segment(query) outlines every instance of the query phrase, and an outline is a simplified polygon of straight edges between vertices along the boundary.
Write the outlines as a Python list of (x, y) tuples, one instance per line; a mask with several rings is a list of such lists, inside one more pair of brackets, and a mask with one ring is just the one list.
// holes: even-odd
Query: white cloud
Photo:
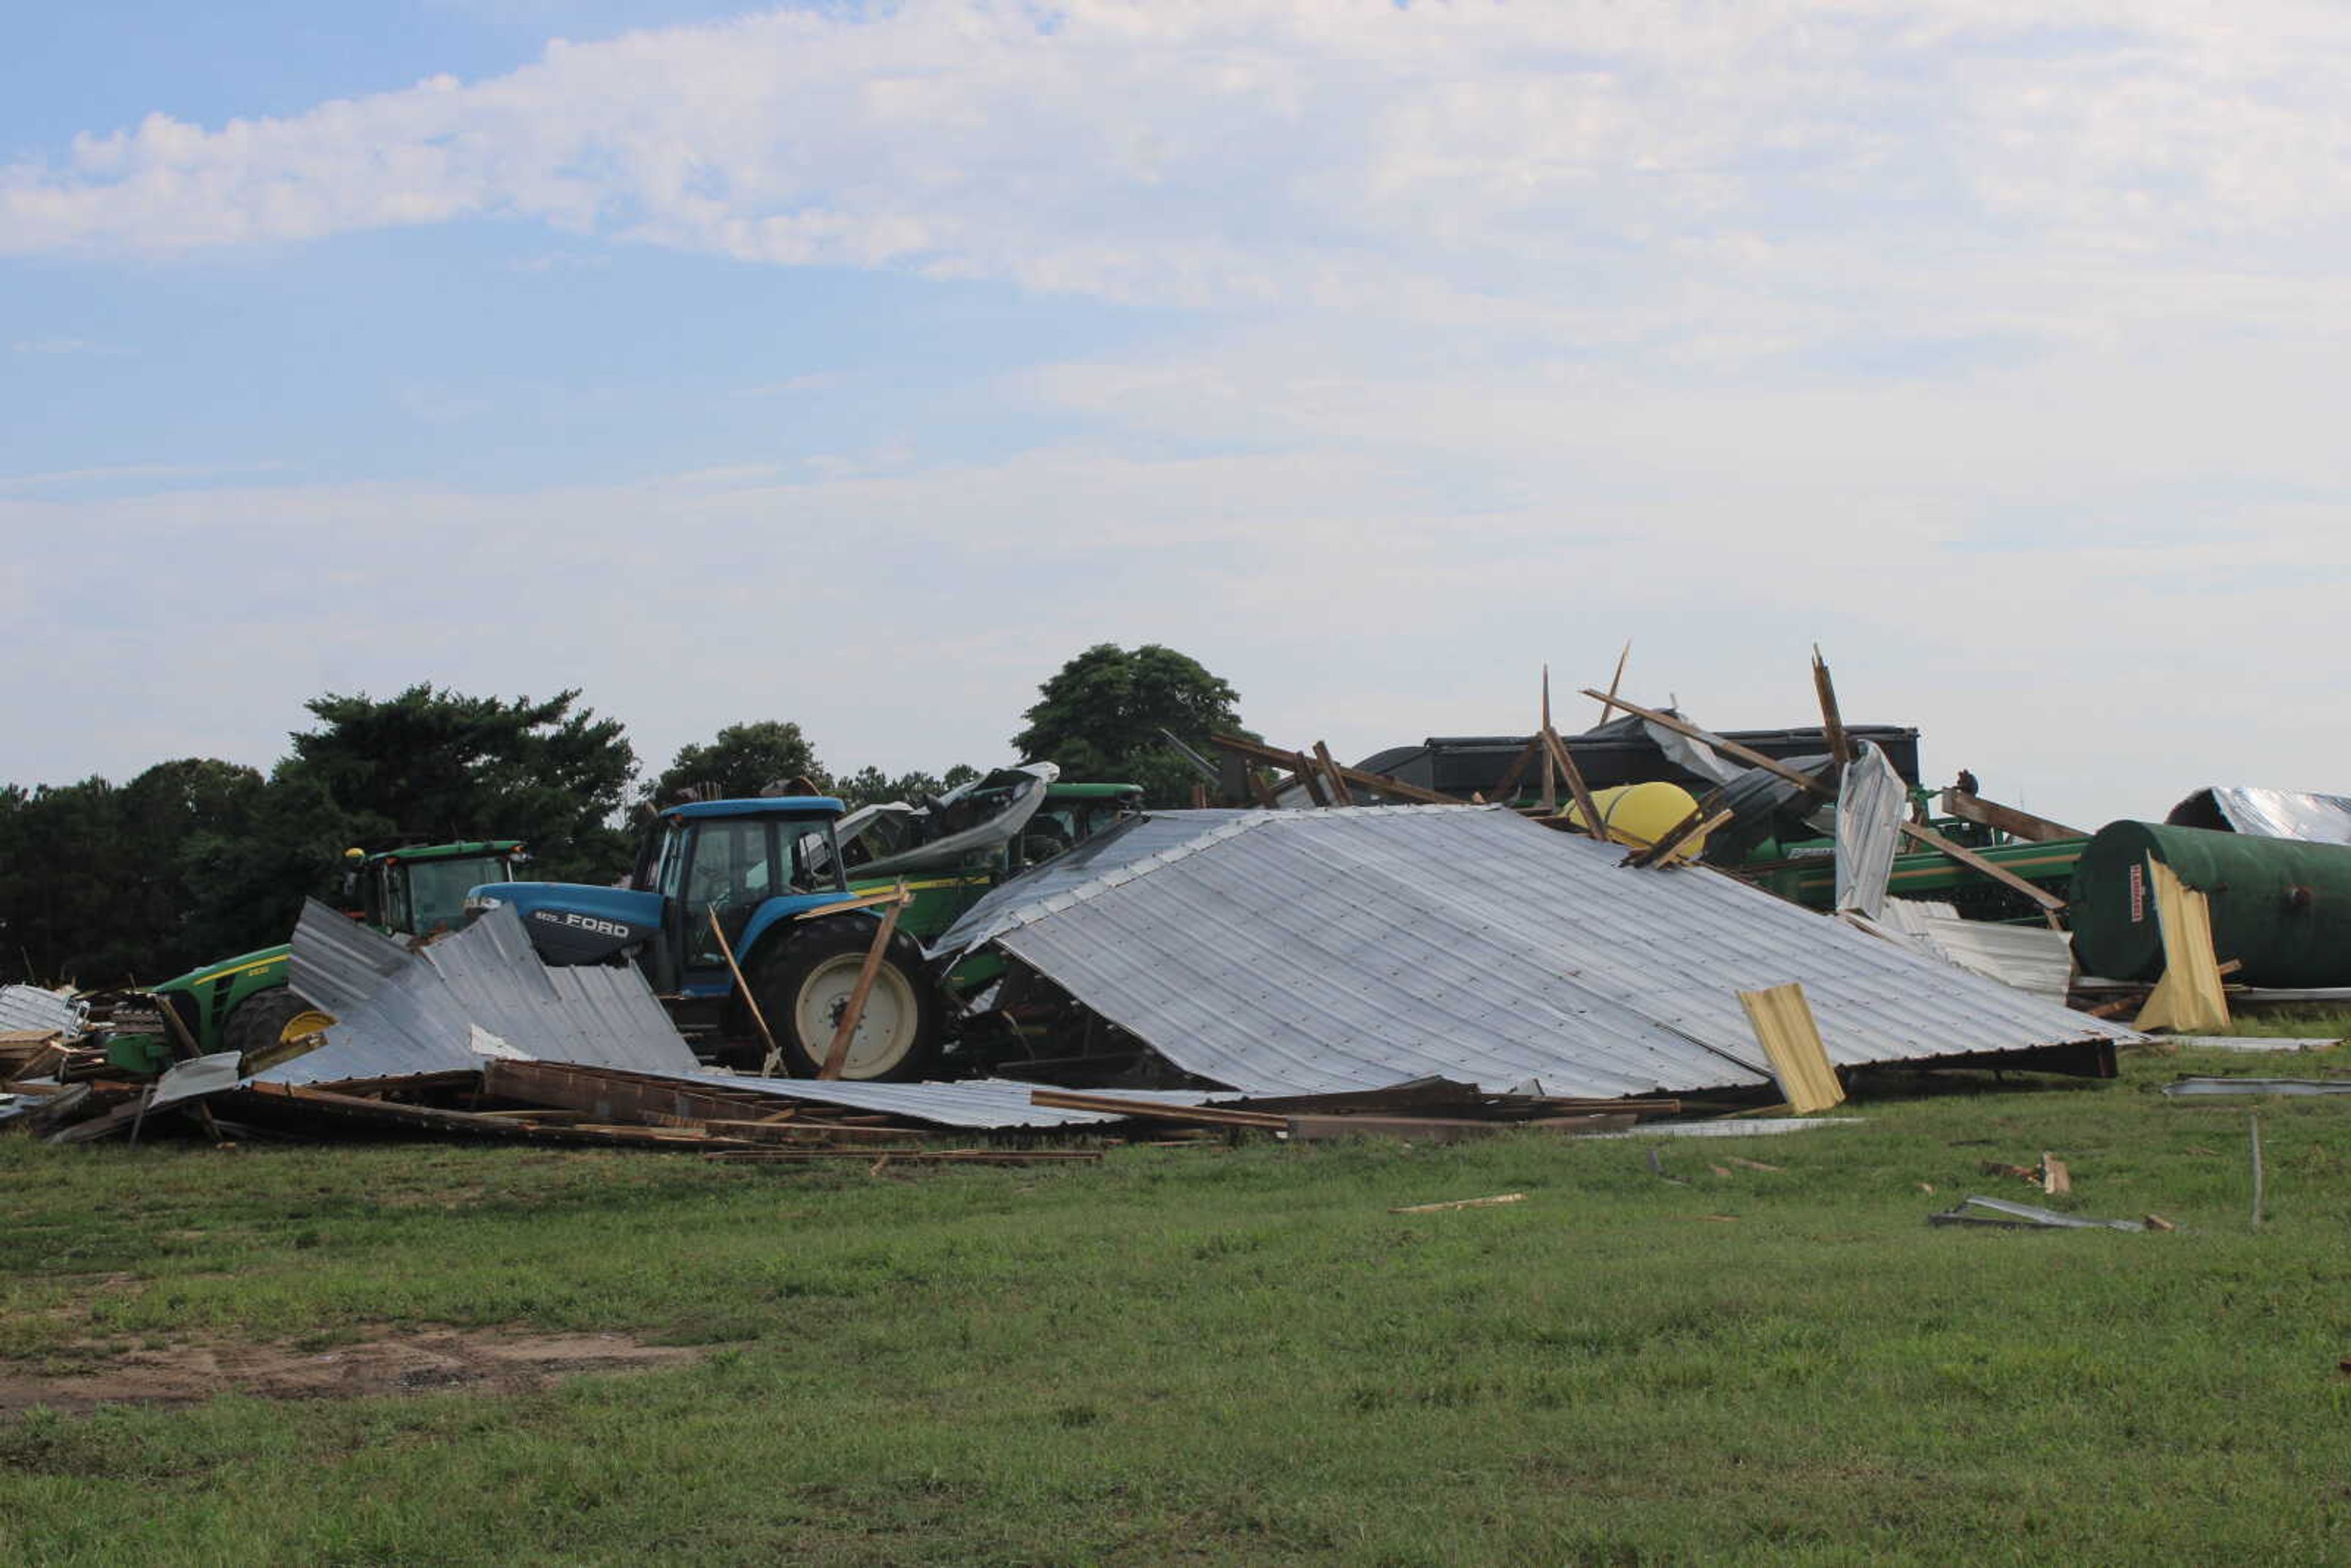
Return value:
[(65, 337), (51, 337), (39, 339), (16, 340), (11, 344), (12, 352), (22, 355), (55, 356), (120, 356), (125, 350), (79, 338)]
[[(629, 725), (649, 759), (746, 717), (797, 718), (833, 760), (906, 767), (998, 758), (1038, 680), (1092, 641), (1167, 641), (1235, 681), (1254, 726), (1354, 755), (1431, 733), (1499, 732), (1527, 723), (1538, 664), (1552, 662), (1562, 693), (1604, 678), (1622, 638), (1636, 639), (1629, 689), (1726, 726), (1801, 723), (1812, 710), (1805, 652), (1824, 643), (1855, 718), (1920, 725), (1937, 777), (1963, 764), (2051, 815), (2087, 821), (2153, 811), (2214, 779), (2339, 788), (2330, 737), (2312, 727), (2328, 667), (2287, 660), (2248, 680), (2248, 649), (2299, 644), (2332, 622), (2351, 556), (2351, 460), (2325, 437), (2332, 363), (2320, 344), (2294, 358), (2223, 342), (2191, 345), (2168, 384), (2094, 353), (1884, 393), (1725, 387), (1669, 395), (1617, 373), (1428, 377), (1306, 361), (1290, 345), (1249, 341), (1202, 357), (1062, 368), (1027, 389), (1110, 423), (1104, 439), (949, 464), (890, 451), (834, 465), (740, 464), (613, 486), (474, 493), (413, 485), (241, 486), (81, 501), (0, 500), (0, 526), (30, 582), (108, 581), (105, 600), (21, 602), (13, 630), (33, 646), (78, 638), (112, 655), (60, 668), (37, 700), (59, 720), (55, 776), (152, 761), (156, 732), (136, 722), (69, 727), (76, 713), (171, 714), (231, 680), (242, 695), (202, 747), (266, 761), (313, 693), (431, 680), (469, 690), (536, 692), (572, 685)], [(2258, 372), (2299, 422), (2238, 415), (2234, 390)], [(1250, 450), (1154, 450), (1227, 423), (1258, 429)], [(182, 636), (182, 601), (236, 606), (200, 640)]]
[[(1932, 770), (1969, 767), (2058, 817), (2154, 811), (2214, 778), (2342, 789), (2317, 712), (2324, 661), (2283, 661), (2249, 681), (2249, 650), (2314, 641), (2351, 571), (2351, 472), (2335, 413), (2350, 304), (2341, 77), (2351, 14), (2289, 1), (2225, 10), (2189, 0), (1994, 0), (1935, 13), (1881, 0), (1523, 5), (914, 3), (869, 14), (794, 12), (554, 47), (528, 68), (204, 130), (158, 117), (0, 174), (0, 252), (149, 256), (410, 225), (521, 219), (564, 233), (563, 257), (628, 241), (771, 264), (875, 267), (1191, 309), (1155, 347), (956, 388), (991, 432), (875, 429), (865, 450), (644, 457), (680, 473), (638, 485), (462, 492), (428, 484), (183, 486), (150, 471), (144, 497), (63, 500), (80, 474), (0, 479), (23, 645), (95, 641), (118, 655), (64, 667), (41, 702), (72, 759), (17, 765), (53, 777), (152, 760), (152, 725), (67, 726), (80, 714), (220, 713), (208, 691), (244, 694), (207, 747), (266, 761), (311, 693), (418, 680), (511, 693), (574, 685), (630, 722), (649, 760), (739, 718), (799, 718), (835, 761), (926, 767), (997, 758), (1040, 678), (1091, 641), (1174, 643), (1237, 683), (1259, 728), (1356, 753), (1423, 735), (1522, 726), (1543, 659), (1573, 687), (1635, 636), (1632, 688), (1724, 725), (1802, 722), (1808, 644), (1825, 643), (1855, 716), (1925, 726)], [(486, 380), (461, 364), (390, 390), (413, 418), (496, 440)], [(736, 395), (916, 383), (935, 401), (941, 370), (902, 350)], [(177, 636), (186, 602), (238, 607), (202, 640)], [(108, 582), (95, 612), (36, 586)]]
[(2004, 301), (1967, 284), (1974, 265), (2015, 277), (2035, 253), (2133, 277), (2267, 267), (2282, 239), (2341, 236), (2351, 177), (2338, 84), (2351, 14), (2291, 0), (2249, 8), (2084, 0), (1924, 13), (1892, 0), (1785, 0), (1765, 5), (1395, 5), (1382, 0), (1034, 5), (914, 0), (875, 14), (791, 11), (567, 46), (513, 73), (469, 84), (437, 77), (411, 89), (207, 130), (154, 114), (134, 128), (82, 135), (62, 160), (0, 172), (0, 251), (172, 251), (494, 216), (781, 265), (878, 266), (1158, 304), (1329, 308), (1432, 320), (1482, 316), (1580, 340), (1665, 335), (1720, 351), (1771, 350), (1905, 299), (1914, 277), (1962, 284), (1945, 302), (1959, 331), (2001, 311), (2062, 329), (2081, 289), (2043, 277)]

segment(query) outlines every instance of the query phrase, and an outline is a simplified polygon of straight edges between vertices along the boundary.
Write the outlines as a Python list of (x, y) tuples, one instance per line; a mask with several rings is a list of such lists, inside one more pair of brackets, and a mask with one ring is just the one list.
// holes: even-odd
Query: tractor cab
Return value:
[[(514, 866), (528, 860), (520, 841), (498, 840), (408, 847), (370, 853), (355, 848), (345, 852), (344, 907), (356, 919), (396, 937), (427, 937), (462, 924), (469, 890), (511, 880)], [(324, 1017), (289, 989), (289, 946), (282, 944), (201, 967), (152, 988), (158, 1001), (174, 1009), (201, 1052), (235, 1050), (245, 1055), (246, 1071), (255, 1071), (292, 1041), (323, 1027)], [(169, 1057), (159, 1038), (154, 1044), (152, 1069)]]
[(1143, 810), (1144, 788), (1133, 783), (1055, 782), (1048, 788), (1042, 803), (1014, 844), (1006, 873), (1017, 874), (1088, 840), (1118, 821), (1139, 813)]
[(391, 934), (427, 936), (464, 925), (466, 895), (477, 886), (512, 881), (514, 865), (527, 859), (519, 841), (484, 841), (393, 850), (367, 854), (356, 849), (345, 852), (353, 868), (345, 874), (345, 892), (358, 902), (357, 917), (372, 927)]
[(711, 925), (714, 913), (726, 946), (745, 952), (777, 921), (843, 899), (847, 892), (833, 830), (843, 806), (831, 797), (799, 796), (687, 802), (660, 811), (627, 887), (540, 883), (494, 883), (472, 889), (465, 906), (476, 912), (500, 903), (514, 904), (543, 961), (557, 966), (637, 958), (658, 992), (724, 996), (732, 985), (726, 953)]
[(937, 1001), (915, 939), (851, 894), (836, 827), (843, 804), (830, 797), (785, 797), (688, 802), (661, 810), (630, 886), (609, 887), (539, 883), (493, 883), (475, 889), (465, 901), (471, 913), (511, 904), (541, 960), (550, 966), (635, 962), (688, 1038), (711, 1041), (720, 1055), (737, 1051), (755, 1029), (789, 1073), (813, 1077), (830, 1061), (841, 1076), (858, 1080), (920, 1078), (937, 1056), (941, 1027)]

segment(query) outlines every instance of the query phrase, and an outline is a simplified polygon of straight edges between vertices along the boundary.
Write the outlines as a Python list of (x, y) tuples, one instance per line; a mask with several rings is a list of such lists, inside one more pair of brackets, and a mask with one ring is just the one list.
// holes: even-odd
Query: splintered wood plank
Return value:
[(1510, 1205), (1525, 1201), (1528, 1195), (1522, 1192), (1510, 1193), (1474, 1198), (1435, 1202), (1391, 1208), (1390, 1214), (1421, 1214)]
[(1813, 673), (1823, 716), (1824, 736), (1834, 762), (1842, 767), (1851, 762), (1857, 754), (1844, 726), (1831, 674), (1815, 643), (1813, 653)]
[[(1741, 744), (1725, 738), (1667, 714), (1642, 707), (1620, 697), (1614, 699), (1614, 706), (1635, 716), (1705, 744), (1724, 754), (1790, 781), (1813, 794), (1834, 799), (1835, 791), (1820, 780)], [(1607, 700), (1602, 692), (1587, 689), (1583, 695), (1595, 699)]]
[(1906, 821), (1897, 824), (1904, 835), (2001, 883), (2032, 900), (2052, 917), (2067, 907), (2065, 900), (2031, 883), (2001, 866), (1919, 824)]

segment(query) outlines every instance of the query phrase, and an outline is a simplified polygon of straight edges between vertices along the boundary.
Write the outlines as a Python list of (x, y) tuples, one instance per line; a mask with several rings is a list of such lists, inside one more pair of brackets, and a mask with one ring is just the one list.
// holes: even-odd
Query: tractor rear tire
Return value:
[[(875, 923), (869, 918), (844, 916), (810, 923), (759, 961), (753, 987), (762, 1016), (775, 1037), (787, 1071), (794, 1077), (817, 1077), (875, 934)], [(839, 1074), (843, 1081), (904, 1081), (923, 1078), (935, 1068), (941, 1045), (940, 1003), (910, 939), (899, 936), (883, 955)]]
[(258, 1071), (299, 1053), (289, 1049), (297, 1039), (325, 1025), (326, 1016), (288, 987), (281, 986), (256, 992), (238, 1005), (225, 1021), (222, 1037), (224, 1049), (237, 1051), (245, 1071)]

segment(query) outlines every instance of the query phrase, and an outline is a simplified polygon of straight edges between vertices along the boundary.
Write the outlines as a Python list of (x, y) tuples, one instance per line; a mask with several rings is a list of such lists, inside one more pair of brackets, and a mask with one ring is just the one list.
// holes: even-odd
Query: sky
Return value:
[(1430, 735), (1527, 732), (1548, 664), (1562, 729), (1581, 727), (1627, 639), (1626, 694), (1723, 729), (1813, 723), (1812, 648), (1828, 658), (1849, 719), (1917, 727), (1931, 782), (1970, 768), (1989, 795), (2082, 826), (2153, 814), (2209, 782), (2351, 792), (2335, 716), (2351, 517), (2345, 364), (2351, 323), (2351, 8), (2289, 0), (1986, 0), (1942, 9), (1863, 0), (1425, 5), (1346, 0), (936, 0), (755, 8), (679, 0), (439, 0), (367, 5), (92, 4), (17, 13), (0, 65), (0, 636), (8, 780), (57, 783), (198, 754), (268, 766), (319, 693), (581, 694), (626, 726), (649, 771), (729, 722), (796, 719), (835, 768), (1000, 763), (1041, 680), (1095, 642), (1176, 646), (1238, 687), (1245, 720), (1277, 741), (1356, 756)]

